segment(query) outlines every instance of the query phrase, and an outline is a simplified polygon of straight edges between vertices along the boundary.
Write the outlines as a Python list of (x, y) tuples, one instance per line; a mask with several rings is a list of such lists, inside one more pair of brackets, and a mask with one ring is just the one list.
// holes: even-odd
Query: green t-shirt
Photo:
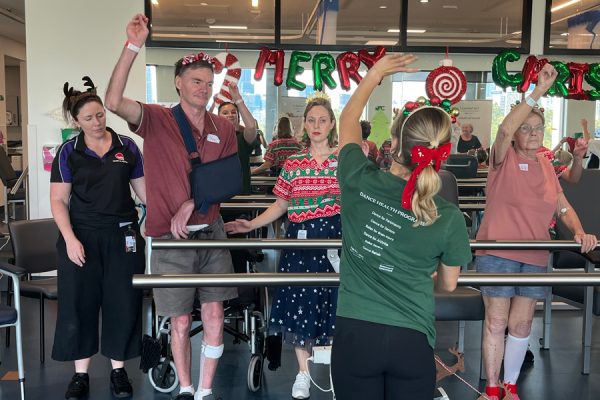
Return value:
[(436, 195), (435, 200), (440, 216), (433, 225), (413, 227), (415, 220), (414, 213), (401, 207), (401, 198), (406, 182), (397, 176), (382, 171), (366, 158), (358, 144), (347, 144), (339, 153), (338, 176), (341, 192), (343, 243), (340, 271), (341, 282), (338, 297), (337, 315), (350, 318), (413, 329), (426, 334), (430, 345), (434, 348), (435, 340), (433, 283), (431, 275), (438, 267), (440, 261), (449, 266), (461, 266), (472, 259), (464, 217), (456, 206)]
[(236, 133), (238, 149), (238, 154), (242, 170), (242, 193), (239, 194), (251, 194), (251, 188), (250, 165), (250, 155), (253, 148), (253, 144), (248, 144), (244, 138), (244, 132), (237, 131)]

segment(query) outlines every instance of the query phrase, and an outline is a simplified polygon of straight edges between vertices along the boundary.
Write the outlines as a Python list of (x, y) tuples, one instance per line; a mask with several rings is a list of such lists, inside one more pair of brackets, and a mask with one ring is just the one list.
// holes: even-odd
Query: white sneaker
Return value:
[(307, 372), (301, 372), (297, 374), (296, 379), (293, 385), (292, 390), (292, 398), (297, 400), (306, 399), (310, 398), (310, 378)]

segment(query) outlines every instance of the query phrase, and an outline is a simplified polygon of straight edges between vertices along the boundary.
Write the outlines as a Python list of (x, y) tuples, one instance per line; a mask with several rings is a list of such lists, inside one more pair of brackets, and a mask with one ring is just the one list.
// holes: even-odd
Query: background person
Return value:
[[(537, 151), (543, 143), (544, 125), (544, 116), (535, 106), (540, 97), (546, 93), (556, 79), (557, 73), (552, 65), (546, 64), (540, 72), (537, 85), (529, 97), (511, 110), (500, 126), (490, 156), (490, 165), (486, 187), (487, 198), (485, 215), (476, 240), (550, 240), (548, 226), (556, 213), (573, 233), (576, 241), (582, 244), (581, 252), (588, 252), (596, 246), (597, 238), (585, 233), (577, 216), (565, 197), (550, 162)], [(513, 399), (518, 400), (516, 384), (527, 348), (536, 301), (546, 296), (550, 287), (481, 287), (486, 311), (483, 335), (482, 351), (487, 377), (486, 394), (490, 400), (502, 399), (505, 391), (510, 391)], [(494, 250), (477, 251), (476, 264), (477, 271), (481, 273), (545, 273), (548, 260), (548, 252), (535, 250), (526, 251)], [(500, 388), (499, 373), (504, 356), (504, 388)], [(508, 326), (508, 336), (505, 343), (504, 332)]]
[[(335, 117), (329, 100), (321, 97), (315, 97), (307, 103), (304, 113), (304, 134), (303, 141), (306, 147), (303, 151), (289, 157), (282, 169), (273, 192), (278, 198), (266, 211), (251, 221), (237, 220), (226, 224), (227, 233), (239, 233), (248, 232), (271, 223), (287, 213), (290, 223), (286, 232), (286, 238), (303, 239), (337, 239), (341, 237), (339, 184), (336, 177), (338, 161), (333, 144), (336, 133)], [(296, 399), (306, 399), (310, 397), (310, 380), (307, 368), (307, 362), (313, 345), (322, 346), (330, 345), (334, 330), (337, 298), (337, 289), (325, 287), (285, 287), (277, 289), (272, 305), (269, 330), (273, 334), (282, 336), (284, 341), (294, 346), (299, 370), (292, 388), (292, 397)], [(327, 250), (311, 249), (282, 250), (278, 272), (287, 273), (309, 272), (314, 273), (335, 272), (328, 259)]]
[[(148, 34), (147, 17), (137, 13), (127, 25), (127, 42), (113, 71), (106, 97), (107, 107), (128, 122), (138, 135), (144, 138), (145, 169), (148, 180), (146, 234), (161, 239), (226, 239), (222, 220), (219, 214), (219, 204), (212, 204), (205, 215), (195, 211), (188, 175), (191, 169), (189, 157), (172, 110), (158, 105), (149, 105), (123, 97), (128, 75), (140, 47), (144, 44)], [(223, 301), (237, 297), (236, 288), (162, 288), (153, 290), (157, 313), (171, 318), (171, 348), (180, 384), (180, 392), (175, 400), (214, 400), (212, 385), (219, 359), (223, 352)], [(211, 96), (214, 77), (211, 58), (203, 53), (184, 57), (175, 63), (175, 86), (180, 98), (180, 105), (190, 125), (202, 162), (209, 162), (236, 154), (237, 148), (234, 126), (223, 118), (207, 112), (206, 107)], [(177, 273), (233, 273), (230, 253), (224, 249), (162, 249), (152, 251), (151, 272), (160, 274)], [(189, 332), (192, 320), (191, 314), (196, 297), (200, 300), (203, 334), (200, 355), (199, 381), (197, 393), (191, 381), (191, 349)]]
[(263, 164), (251, 171), (251, 175), (257, 175), (269, 170), (271, 176), (278, 176), (280, 171), (288, 157), (300, 151), (302, 147), (298, 141), (293, 137), (293, 129), (291, 120), (286, 116), (280, 118), (277, 125), (276, 138), (268, 146), (264, 158)]
[(60, 231), (57, 247), (59, 260), (58, 275), (58, 288), (59, 292), (58, 313), (52, 356), (56, 361), (74, 361), (75, 373), (65, 394), (66, 399), (86, 399), (89, 391), (88, 370), (92, 356), (99, 350), (99, 313), (102, 309), (101, 353), (111, 360), (110, 387), (116, 397), (132, 397), (133, 390), (124, 366), (124, 361), (139, 356), (141, 351), (141, 319), (142, 291), (133, 289), (131, 282), (133, 274), (143, 274), (145, 267), (145, 242), (140, 233), (135, 205), (130, 192), (130, 185), (142, 202), (146, 202), (146, 194), (142, 155), (132, 139), (118, 134), (106, 125), (106, 111), (90, 79), (85, 77), (91, 89), (83, 93), (69, 88), (66, 82), (63, 110), (66, 119), (72, 121), (81, 131), (76, 137), (67, 141), (60, 146), (54, 159), (51, 173), (50, 196), (51, 211)]
[(361, 146), (363, 151), (369, 160), (376, 163), (378, 155), (377, 145), (373, 142), (367, 139), (370, 135), (371, 131), (371, 126), (370, 122), (365, 120), (361, 120), (360, 123), (362, 134), (362, 141)]
[[(223, 102), (218, 107), (218, 115), (225, 118), (233, 124), (236, 132), (238, 153), (242, 170), (242, 194), (251, 194), (250, 163), (250, 156), (254, 147), (254, 142), (257, 137), (257, 129), (256, 121), (246, 106), (239, 92), (237, 85), (231, 83), (229, 86), (232, 102)], [(244, 124), (243, 130), (240, 124), (240, 115)]]
[(336, 397), (345, 400), (363, 400), (404, 399), (431, 400), (434, 394), (436, 374), (433, 350), (435, 340), (433, 287), (451, 292), (456, 286), (461, 264), (471, 261), (471, 253), (464, 219), (458, 207), (436, 196), (442, 184), (437, 172), (441, 163), (450, 153), (451, 117), (440, 107), (423, 106), (405, 117), (401, 112), (392, 127), (392, 166), (388, 174), (371, 164), (362, 152), (359, 119), (370, 95), (385, 76), (400, 72), (414, 72), (409, 66), (416, 58), (411, 55), (386, 55), (368, 71), (342, 112), (340, 120), (340, 165), (338, 174), (342, 193), (342, 217), (344, 230), (338, 307), (332, 355), (332, 376)]
[(458, 141), (457, 148), (457, 153), (469, 153), (473, 155), (476, 150), (482, 147), (482, 146), (477, 136), (473, 134), (473, 125), (469, 123), (462, 123), (461, 126), (461, 134)]

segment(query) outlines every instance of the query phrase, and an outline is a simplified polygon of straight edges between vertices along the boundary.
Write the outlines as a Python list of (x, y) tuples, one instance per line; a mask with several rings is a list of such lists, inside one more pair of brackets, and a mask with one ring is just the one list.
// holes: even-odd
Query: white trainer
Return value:
[(292, 398), (297, 400), (308, 399), (310, 396), (310, 378), (307, 372), (301, 372), (297, 374), (296, 379), (293, 385), (292, 390)]

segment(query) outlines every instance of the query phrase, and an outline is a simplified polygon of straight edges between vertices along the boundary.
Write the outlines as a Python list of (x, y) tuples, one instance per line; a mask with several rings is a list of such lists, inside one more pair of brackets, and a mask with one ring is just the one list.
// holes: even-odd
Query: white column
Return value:
[[(42, 169), (42, 146), (48, 144), (61, 144), (61, 130), (66, 124), (53, 118), (48, 114), (60, 108), (63, 98), (62, 88), (65, 81), (78, 88), (83, 89), (82, 76), (89, 75), (98, 88), (98, 93), (103, 99), (112, 70), (126, 40), (125, 27), (133, 15), (144, 11), (144, 0), (105, 0), (101, 1), (83, 0), (55, 0), (51, 1), (25, 0), (26, 11), (28, 112), (29, 122), (28, 155), (30, 171), (30, 218), (50, 217), (49, 192), (50, 173)], [(141, 51), (131, 71), (125, 95), (134, 99), (145, 101), (145, 50)], [(127, 125), (119, 118), (109, 113), (107, 124), (120, 133), (128, 134)]]

